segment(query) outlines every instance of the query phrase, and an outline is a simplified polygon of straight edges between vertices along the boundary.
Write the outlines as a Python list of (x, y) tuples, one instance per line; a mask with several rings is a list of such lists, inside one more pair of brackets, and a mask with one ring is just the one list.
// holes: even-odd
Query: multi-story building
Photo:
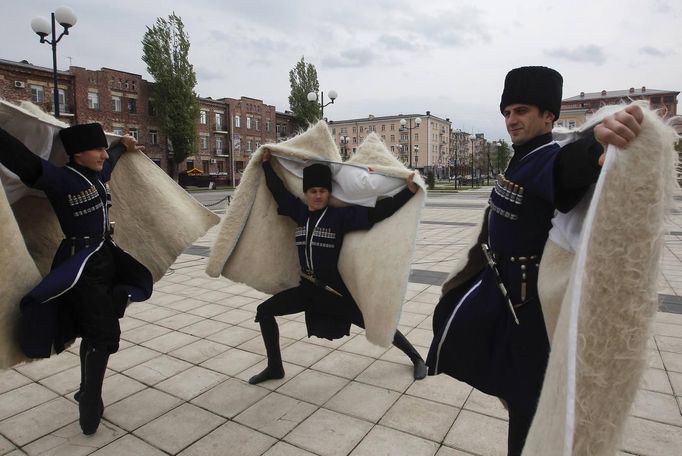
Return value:
[(262, 100), (248, 97), (242, 97), (240, 99), (226, 98), (219, 99), (228, 105), (231, 118), (231, 149), (236, 173), (241, 174), (253, 153), (264, 143), (273, 143), (277, 141), (276, 126), (276, 111), (274, 106), (265, 104)]
[[(117, 134), (129, 133), (137, 138), (139, 143), (145, 147), (145, 153), (161, 167), (167, 171), (169, 149), (167, 140), (162, 136), (155, 112), (152, 92), (153, 84), (145, 80), (139, 75), (109, 68), (94, 70), (71, 66), (68, 71), (58, 71), (58, 82), (60, 119), (70, 124), (100, 122), (105, 130)], [(197, 121), (197, 135), (196, 148), (178, 168), (179, 172), (195, 168), (206, 174), (234, 176), (237, 183), (251, 155), (261, 144), (274, 142), (291, 135), (293, 131), (293, 116), (289, 113), (276, 113), (275, 107), (255, 98), (243, 97), (239, 99), (225, 98), (216, 99), (199, 97), (198, 101), (200, 109)], [(19, 63), (0, 59), (0, 97), (12, 102), (31, 101), (48, 112), (53, 112), (53, 78), (52, 69), (36, 66), (24, 61)]]
[(449, 119), (445, 119), (432, 115), (429, 110), (424, 114), (393, 115), (376, 117), (372, 115), (365, 118), (329, 121), (329, 128), (342, 156), (346, 159), (356, 152), (357, 148), (368, 135), (373, 132), (377, 134), (393, 154), (397, 158), (407, 165), (419, 170), (434, 170), (437, 174), (439, 169), (447, 168), (450, 152), (450, 141), (451, 123)]
[(288, 139), (292, 137), (297, 133), (295, 117), (291, 111), (287, 111), (283, 112), (276, 112), (276, 130), (277, 142), (283, 141)]
[(605, 91), (589, 93), (582, 92), (578, 95), (562, 100), (560, 117), (556, 125), (570, 128), (574, 128), (583, 124), (589, 116), (605, 105), (627, 104), (635, 100), (647, 100), (652, 109), (660, 109), (663, 117), (667, 118), (677, 115), (677, 97), (680, 91), (649, 89), (644, 86), (640, 88), (631, 88), (627, 90)]

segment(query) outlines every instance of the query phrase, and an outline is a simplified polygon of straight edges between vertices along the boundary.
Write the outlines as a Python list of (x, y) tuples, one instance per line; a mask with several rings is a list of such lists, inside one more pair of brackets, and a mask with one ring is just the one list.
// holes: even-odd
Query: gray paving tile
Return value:
[(140, 428), (133, 433), (157, 448), (172, 454), (177, 453), (211, 432), (226, 421), (223, 418), (190, 404), (183, 404)]
[(302, 341), (297, 341), (282, 350), (282, 356), (285, 361), (303, 366), (308, 367), (317, 362), (331, 352), (331, 349)]
[(132, 435), (128, 434), (92, 454), (94, 456), (119, 456), (123, 455), (146, 456), (164, 456), (167, 454)]
[(460, 410), (454, 407), (410, 396), (403, 395), (387, 412), (380, 421), (379, 424), (427, 439), (436, 442), (441, 442), (449, 430)]
[(4, 419), (22, 412), (49, 401), (57, 397), (55, 393), (44, 387), (35, 383), (31, 383), (0, 395), (0, 403), (2, 406), (0, 409), (0, 421)]
[(673, 389), (673, 393), (677, 396), (682, 396), (682, 373), (668, 372), (668, 376), (670, 380)]
[[(44, 379), (40, 380), (41, 384), (54, 391), (59, 394), (64, 395), (79, 388), (80, 382), (80, 366), (76, 366), (53, 375)], [(106, 375), (110, 375), (114, 372), (107, 368)]]
[(197, 396), (205, 392), (225, 380), (226, 377), (222, 374), (198, 366), (194, 366), (156, 385), (156, 388), (188, 401)]
[(262, 358), (261, 356), (253, 353), (236, 348), (232, 348), (201, 363), (201, 366), (228, 375), (233, 376), (245, 370), (258, 363)]
[(8, 369), (4, 371), (0, 371), (0, 394), (4, 393), (13, 389), (23, 386), (32, 382), (32, 380), (28, 377), (27, 377), (12, 369)]
[(672, 455), (679, 454), (679, 449), (682, 448), (682, 428), (639, 418), (632, 417), (627, 420), (623, 435), (622, 449), (633, 454), (654, 455)]
[(664, 370), (650, 368), (645, 371), (639, 388), (671, 395), (673, 394), (672, 386), (667, 374)]
[(499, 418), (504, 420), (508, 420), (508, 413), (500, 400), (496, 397), (488, 395), (479, 391), (480, 390), (473, 389), (464, 405), (464, 409)]
[(443, 442), (447, 446), (477, 454), (495, 456), (503, 456), (507, 454), (507, 423), (502, 420), (473, 412), (463, 410), (456, 419), (454, 424)]
[(195, 342), (170, 352), (172, 356), (183, 360), (193, 364), (199, 364), (226, 351), (230, 349), (230, 347), (219, 343), (204, 339), (200, 339)]
[(461, 408), (467, 400), (473, 389), (472, 387), (466, 384), (446, 375), (438, 375), (436, 376), (428, 376), (422, 380), (414, 382), (408, 389), (406, 393), (410, 395)]
[(660, 422), (682, 427), (682, 417), (673, 396), (657, 392), (642, 390), (638, 390), (630, 414), (636, 417), (648, 419)]
[(229, 379), (209, 390), (191, 401), (194, 404), (226, 418), (232, 418), (252, 405), (270, 393), (270, 391), (264, 388), (233, 379)]
[(382, 454), (389, 455), (396, 455), (401, 454), (413, 456), (433, 456), (439, 447), (438, 443), (420, 438), (397, 430), (388, 428), (381, 426), (375, 426), (369, 433), (350, 454), (350, 456), (373, 456)]
[(385, 361), (377, 360), (357, 377), (356, 380), (362, 382), (377, 386), (391, 389), (403, 393), (414, 381), (412, 368), (405, 365)]
[(310, 370), (305, 370), (279, 388), (277, 391), (288, 396), (315, 404), (322, 405), (332, 397), (348, 383), (349, 380), (327, 374)]
[(145, 385), (124, 375), (119, 374), (115, 374), (105, 378), (102, 390), (102, 397), (105, 407), (131, 395), (145, 388)]
[(4, 455), (16, 449), (16, 447), (8, 440), (1, 435), (0, 436), (0, 455)]
[(273, 438), (245, 427), (233, 422), (228, 422), (195, 443), (180, 454), (182, 456), (223, 456), (227, 454), (232, 454), (242, 456), (259, 456), (277, 441)]
[(198, 337), (206, 337), (216, 333), (230, 326), (225, 323), (209, 319), (204, 319), (198, 322), (182, 328), (182, 332)]
[(682, 354), (673, 353), (667, 352), (661, 352), (660, 354), (664, 365), (666, 370), (675, 372), (682, 373)]
[(259, 331), (254, 331), (254, 330), (237, 326), (229, 326), (224, 329), (207, 337), (210, 340), (233, 347), (241, 346), (243, 343), (257, 338), (256, 342), (260, 344), (259, 346), (263, 346)]
[(16, 444), (22, 446), (28, 443), (63, 427), (68, 424), (78, 419), (78, 411), (76, 405), (65, 399), (60, 397), (49, 402), (40, 405), (17, 415), (11, 417), (0, 422), (0, 434), (6, 437)]
[(85, 436), (82, 432), (79, 424), (75, 422), (63, 428), (59, 429), (24, 447), (23, 450), (30, 455), (53, 456), (61, 455), (78, 456), (87, 455), (110, 443), (124, 435), (125, 431), (104, 420), (100, 424), (96, 433), (90, 436)]
[(333, 456), (345, 456), (352, 450), (369, 431), (373, 425), (368, 422), (320, 408), (283, 439), (296, 446), (320, 455)]
[(350, 379), (354, 378), (358, 375), (374, 362), (375, 359), (347, 352), (336, 350), (330, 353), (311, 366), (311, 368), (322, 372)]
[(314, 454), (289, 444), (283, 441), (276, 442), (276, 444), (263, 454), (263, 456), (315, 456)]
[(135, 345), (118, 352), (110, 356), (108, 364), (108, 368), (121, 372), (161, 355), (159, 352), (141, 346)]
[(385, 388), (381, 388), (357, 382), (351, 382), (326, 403), (324, 407), (337, 412), (355, 417), (375, 423), (379, 421), (386, 412), (400, 397), (399, 393)]
[(448, 446), (441, 446), (437, 453), (436, 452), (436, 456), (470, 456), (474, 454), (462, 451), (447, 447)]
[(191, 367), (192, 364), (167, 355), (161, 355), (124, 371), (123, 374), (147, 385), (154, 385)]
[(33, 380), (39, 380), (50, 376), (80, 364), (80, 358), (67, 350), (57, 355), (49, 358), (22, 364), (16, 367), (15, 370)]
[(110, 406), (105, 408), (104, 418), (125, 429), (131, 431), (150, 422), (181, 404), (182, 400), (161, 391), (151, 388), (146, 388)]
[(233, 419), (238, 422), (258, 431), (280, 439), (290, 432), (296, 426), (311, 415), (317, 408), (315, 405), (285, 396), (281, 394), (274, 392), (256, 403)]

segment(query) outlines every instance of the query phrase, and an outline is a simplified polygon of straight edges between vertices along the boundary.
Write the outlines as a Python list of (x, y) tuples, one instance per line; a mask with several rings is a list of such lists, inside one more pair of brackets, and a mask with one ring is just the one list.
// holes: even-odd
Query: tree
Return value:
[(492, 168), (496, 170), (497, 173), (502, 173), (506, 167), (511, 157), (511, 152), (509, 144), (505, 141), (500, 139), (497, 144), (494, 148), (494, 153), (492, 158), (491, 163)]
[(289, 99), (290, 108), (294, 115), (299, 126), (304, 128), (320, 119), (320, 108), (319, 103), (310, 102), (307, 97), (309, 92), (319, 93), (319, 85), (316, 68), (313, 64), (305, 62), (304, 57), (301, 59), (289, 73), (290, 84), (291, 88)]
[(199, 108), (194, 88), (196, 84), (196, 77), (193, 67), (188, 60), (188, 53), (190, 46), (189, 38), (184, 30), (184, 26), (180, 17), (173, 13), (166, 19), (158, 17), (154, 26), (148, 27), (143, 39), (143, 60), (147, 65), (147, 70), (154, 79), (153, 90), (154, 107), (161, 131), (169, 141), (168, 156), (168, 174), (175, 178), (177, 171), (177, 165), (185, 160), (188, 155), (193, 154), (197, 136), (196, 129), (196, 120), (199, 114)]

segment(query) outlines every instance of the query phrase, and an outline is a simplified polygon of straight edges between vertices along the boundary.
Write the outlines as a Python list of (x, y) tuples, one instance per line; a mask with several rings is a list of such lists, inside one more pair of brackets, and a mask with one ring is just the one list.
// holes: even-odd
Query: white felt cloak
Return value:
[[(117, 163), (109, 183), (113, 201), (110, 217), (116, 223), (114, 241), (149, 269), (155, 281), (159, 280), (176, 259), (191, 243), (219, 221), (218, 217), (200, 204), (170, 178), (143, 153), (124, 153)], [(49, 271), (52, 258), (63, 236), (56, 217), (43, 193), (26, 187), (15, 175), (0, 165), (0, 243), (2, 250), (0, 257), (0, 368), (6, 368), (26, 359), (20, 352), (14, 333), (18, 316), (19, 300)], [(67, 125), (28, 103), (19, 107), (0, 99), (0, 125), (38, 155), (58, 165), (66, 164), (67, 158), (57, 132)], [(115, 135), (107, 135), (110, 142), (115, 139)]]
[[(221, 224), (219, 233), (211, 251), (206, 271), (209, 276), (216, 277), (222, 275), (234, 281), (244, 283), (265, 293), (273, 294), (298, 285), (300, 269), (294, 238), (295, 224), (290, 218), (277, 215), (277, 205), (266, 185), (260, 158), (265, 150), (271, 151), (273, 168), (293, 194), (303, 200), (301, 176), (291, 164), (296, 161), (321, 160), (332, 163), (334, 177), (331, 205), (344, 205), (336, 197), (342, 195), (347, 202), (363, 202), (367, 205), (378, 197), (391, 195), (404, 186), (404, 179), (412, 173), (388, 151), (376, 134), (370, 134), (347, 163), (371, 168), (373, 172), (343, 164), (325, 121), (320, 121), (305, 132), (285, 142), (264, 145), (254, 153), (245, 171), (244, 176)], [(401, 209), (369, 230), (348, 233), (345, 237), (338, 264), (341, 275), (363, 314), (367, 340), (382, 346), (390, 346), (397, 327), (407, 286), (419, 219), (425, 200), (424, 182), (417, 175), (414, 180), (421, 188)], [(345, 173), (353, 175), (349, 181), (342, 178)]]

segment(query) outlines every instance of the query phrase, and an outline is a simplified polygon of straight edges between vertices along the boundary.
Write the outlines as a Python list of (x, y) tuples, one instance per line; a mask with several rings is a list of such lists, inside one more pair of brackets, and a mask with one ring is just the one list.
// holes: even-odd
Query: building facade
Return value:
[(445, 119), (432, 115), (429, 110), (424, 114), (393, 115), (376, 117), (372, 115), (364, 118), (328, 121), (329, 128), (343, 158), (348, 159), (370, 133), (376, 133), (396, 158), (400, 160), (407, 166), (424, 171), (433, 171), (438, 174), (447, 168), (450, 152), (451, 123), (449, 119)]
[(667, 118), (677, 115), (677, 98), (679, 91), (651, 89), (643, 86), (639, 88), (631, 88), (627, 90), (605, 91), (589, 93), (582, 92), (578, 95), (562, 100), (560, 118), (555, 125), (570, 128), (575, 128), (585, 123), (586, 119), (600, 108), (607, 105), (627, 104), (636, 100), (646, 100), (652, 109), (660, 109), (662, 117)]
[[(121, 135), (129, 133), (137, 138), (139, 144), (145, 146), (145, 153), (164, 170), (168, 170), (169, 149), (167, 140), (162, 136), (154, 108), (153, 84), (145, 80), (139, 75), (109, 68), (94, 70), (71, 66), (68, 71), (58, 71), (58, 80), (60, 120), (73, 125), (91, 122), (100, 122), (106, 131)], [(178, 166), (178, 173), (195, 168), (204, 174), (234, 177), (237, 183), (251, 155), (262, 144), (276, 142), (293, 134), (293, 116), (289, 113), (277, 113), (274, 106), (268, 105), (261, 100), (249, 97), (212, 99), (199, 97), (199, 116), (197, 120), (197, 139), (194, 153)], [(0, 98), (13, 102), (31, 101), (47, 112), (53, 113), (53, 80), (52, 69), (33, 65), (26, 61), (18, 62), (0, 60)]]

